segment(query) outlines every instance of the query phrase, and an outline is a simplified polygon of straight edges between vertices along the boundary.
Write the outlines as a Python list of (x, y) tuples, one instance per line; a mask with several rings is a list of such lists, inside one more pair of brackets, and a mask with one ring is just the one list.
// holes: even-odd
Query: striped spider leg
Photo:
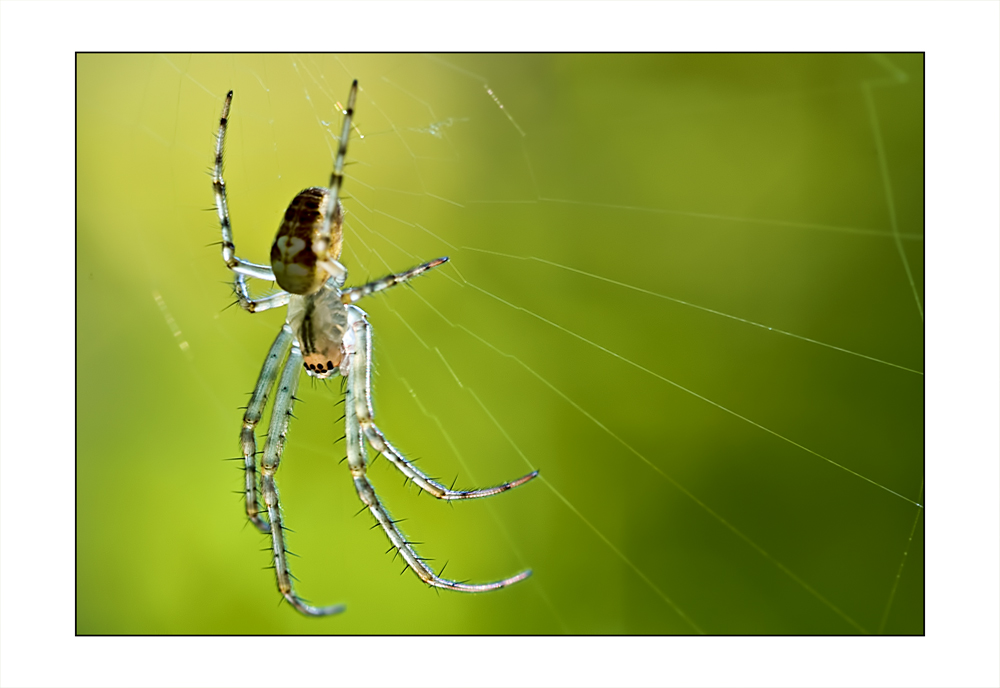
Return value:
[[(357, 90), (356, 80), (349, 95), (334, 168), (328, 188), (313, 187), (303, 190), (290, 203), (272, 246), (270, 266), (252, 263), (236, 256), (222, 172), (223, 149), (233, 94), (230, 90), (223, 106), (216, 143), (213, 187), (222, 236), (222, 258), (233, 273), (236, 302), (247, 312), (259, 312), (288, 305), (286, 320), (271, 346), (245, 411), (240, 439), (243, 454), (246, 517), (262, 532), (271, 534), (274, 566), (280, 594), (299, 612), (315, 617), (343, 612), (344, 605), (315, 607), (296, 595), (288, 566), (280, 501), (275, 478), (280, 462), (302, 365), (308, 376), (324, 380), (337, 373), (346, 379), (345, 411), (347, 458), (358, 496), (408, 566), (429, 586), (465, 592), (483, 592), (505, 587), (529, 577), (530, 570), (491, 583), (469, 584), (440, 577), (419, 557), (380, 501), (367, 477), (367, 444), (386, 457), (410, 481), (440, 500), (460, 500), (492, 496), (524, 484), (538, 475), (537, 470), (513, 481), (485, 489), (451, 490), (428, 476), (401, 455), (375, 424), (371, 395), (372, 329), (363, 310), (354, 305), (360, 299), (402, 283), (448, 261), (447, 256), (357, 287), (344, 288), (348, 271), (340, 261), (344, 212), (339, 200), (346, 151)], [(271, 390), (276, 388), (258, 479), (256, 432)], [(276, 281), (281, 291), (256, 299), (251, 296), (247, 279)]]

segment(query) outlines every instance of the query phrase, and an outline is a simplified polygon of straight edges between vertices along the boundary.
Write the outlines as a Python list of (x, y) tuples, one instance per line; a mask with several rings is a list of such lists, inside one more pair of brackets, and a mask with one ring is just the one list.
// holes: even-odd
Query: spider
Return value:
[[(245, 411), (240, 439), (245, 469), (245, 498), (247, 518), (263, 533), (270, 533), (278, 589), (285, 600), (301, 613), (316, 617), (343, 612), (345, 605), (314, 607), (295, 593), (287, 561), (280, 502), (275, 477), (280, 462), (302, 364), (308, 376), (325, 380), (338, 372), (345, 380), (345, 408), (347, 459), (358, 497), (389, 538), (391, 545), (420, 579), (430, 586), (464, 592), (485, 592), (509, 586), (530, 576), (530, 569), (496, 582), (473, 584), (446, 579), (431, 569), (403, 535), (379, 499), (367, 475), (367, 443), (421, 489), (441, 500), (460, 500), (492, 496), (523, 484), (538, 476), (536, 470), (514, 481), (484, 489), (452, 490), (435, 481), (403, 457), (374, 423), (371, 387), (372, 328), (365, 312), (353, 304), (362, 298), (404, 282), (448, 261), (446, 256), (357, 287), (345, 288), (347, 269), (340, 261), (344, 212), (339, 197), (358, 83), (356, 79), (351, 86), (335, 163), (328, 188), (311, 187), (300, 192), (288, 206), (271, 249), (271, 266), (248, 262), (236, 256), (222, 170), (224, 143), (233, 93), (229, 90), (222, 109), (216, 143), (213, 185), (216, 208), (222, 232), (222, 257), (235, 276), (234, 289), (238, 304), (251, 314), (288, 305), (287, 318), (270, 348)], [(277, 381), (277, 387), (258, 479), (255, 429), (262, 416), (268, 395)], [(252, 300), (246, 278), (275, 281), (282, 291)], [(267, 517), (263, 518), (258, 491), (262, 494)]]

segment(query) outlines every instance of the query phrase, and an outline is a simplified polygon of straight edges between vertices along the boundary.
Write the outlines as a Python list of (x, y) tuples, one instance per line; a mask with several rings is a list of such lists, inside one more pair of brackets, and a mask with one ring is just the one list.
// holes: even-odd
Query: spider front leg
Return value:
[(343, 172), (358, 89), (358, 81), (354, 79), (350, 90), (339, 139), (337, 155), (328, 188), (330, 200), (325, 210), (323, 223), (313, 242), (313, 252), (321, 259), (323, 268), (342, 285), (346, 276), (346, 268), (335, 259), (340, 252), (339, 245), (334, 252), (336, 255), (329, 256), (330, 249), (336, 244), (332, 232), (335, 217), (340, 210), (339, 196), (343, 183)]
[(235, 256), (235, 248), (227, 200), (225, 183), (222, 173), (225, 136), (227, 131), (229, 114), (234, 91), (229, 91), (224, 102), (217, 136), (214, 169), (212, 178), (216, 209), (222, 231), (222, 255), (227, 267), (237, 274), (274, 282), (274, 274), (269, 266), (252, 263)]
[[(482, 584), (468, 584), (443, 578), (433, 571), (417, 553), (403, 535), (380, 501), (366, 474), (367, 463), (366, 436), (376, 449), (382, 452), (407, 475), (413, 474), (413, 479), (433, 494), (435, 489), (458, 496), (441, 498), (463, 498), (489, 496), (526, 482), (536, 476), (536, 472), (503, 486), (470, 492), (453, 492), (432, 481), (403, 459), (388, 443), (372, 422), (370, 394), (371, 330), (363, 311), (353, 306), (347, 306), (349, 330), (354, 336), (353, 351), (348, 348), (346, 361), (347, 385), (345, 406), (347, 457), (358, 495), (410, 568), (428, 585), (463, 592), (484, 592), (503, 588), (527, 578), (532, 572), (527, 570), (503, 580)], [(372, 437), (376, 437), (378, 442), (372, 442)]]

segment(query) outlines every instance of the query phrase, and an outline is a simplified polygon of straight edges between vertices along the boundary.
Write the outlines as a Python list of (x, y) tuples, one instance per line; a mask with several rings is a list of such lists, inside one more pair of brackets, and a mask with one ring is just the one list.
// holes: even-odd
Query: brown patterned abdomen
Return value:
[(303, 295), (313, 293), (319, 289), (329, 276), (326, 271), (316, 265), (318, 261), (339, 258), (342, 244), (342, 228), (343, 212), (339, 203), (334, 212), (331, 223), (330, 249), (327, 256), (317, 256), (313, 251), (313, 242), (321, 231), (330, 193), (325, 188), (313, 187), (300, 192), (288, 206), (271, 249), (271, 266), (280, 287), (290, 293)]

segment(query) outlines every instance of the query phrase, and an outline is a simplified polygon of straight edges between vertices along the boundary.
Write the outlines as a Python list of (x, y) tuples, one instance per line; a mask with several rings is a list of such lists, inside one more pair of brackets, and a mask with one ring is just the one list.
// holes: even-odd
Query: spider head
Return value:
[(318, 292), (304, 296), (292, 296), (289, 302), (288, 323), (294, 333), (303, 357), (303, 365), (309, 375), (321, 379), (328, 378), (338, 371), (344, 354), (344, 335), (347, 328), (347, 311), (340, 299), (340, 292), (334, 287), (328, 284), (321, 287)]
[(306, 295), (316, 293), (331, 275), (320, 264), (324, 262), (336, 261), (341, 252), (342, 240), (343, 209), (339, 202), (333, 212), (331, 222), (329, 247), (321, 257), (314, 250), (314, 241), (320, 235), (330, 199), (330, 192), (326, 188), (314, 187), (303, 190), (295, 197), (286, 210), (271, 250), (271, 266), (277, 282), (282, 289), (292, 294)]

